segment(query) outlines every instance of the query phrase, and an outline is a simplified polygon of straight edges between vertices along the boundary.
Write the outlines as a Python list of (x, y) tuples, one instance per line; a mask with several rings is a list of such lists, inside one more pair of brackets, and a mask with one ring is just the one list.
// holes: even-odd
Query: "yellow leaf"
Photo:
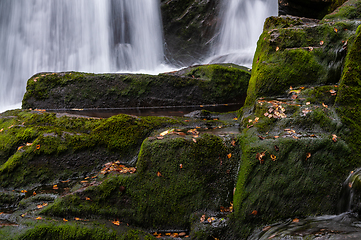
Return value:
[(26, 193), (28, 191), (26, 190), (21, 190), (21, 193)]
[(276, 158), (278, 158), (274, 155), (270, 155), (272, 160), (275, 161), (276, 161)]
[(56, 190), (58, 189), (58, 186), (57, 185), (53, 185), (53, 189)]
[(336, 28), (334, 28), (334, 32), (337, 33), (338, 31), (338, 29)]
[(36, 220), (41, 220), (43, 218), (41, 217), (37, 217)]
[(75, 217), (74, 219), (77, 221), (81, 221), (82, 219)]
[(68, 220), (64, 218), (63, 219), (64, 222), (68, 222)]
[(333, 134), (332, 133), (332, 138), (333, 142), (337, 142), (337, 135)]
[(38, 151), (40, 149), (40, 145), (37, 145), (36, 148)]

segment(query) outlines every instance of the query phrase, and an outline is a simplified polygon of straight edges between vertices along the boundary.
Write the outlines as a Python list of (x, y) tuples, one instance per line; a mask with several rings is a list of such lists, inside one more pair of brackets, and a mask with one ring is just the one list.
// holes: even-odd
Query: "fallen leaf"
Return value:
[(82, 219), (77, 217), (73, 218), (77, 221), (81, 221)]
[(85, 199), (86, 201), (90, 201), (92, 200), (88, 197), (86, 197)]
[(28, 191), (26, 190), (21, 190), (21, 193), (26, 193)]
[(321, 47), (324, 43), (324, 41), (320, 41), (320, 42)]
[(232, 155), (230, 152), (227, 156), (229, 160), (232, 156)]
[(205, 217), (207, 216), (203, 215), (202, 215), (200, 219), (200, 221), (202, 224), (205, 220)]
[(235, 146), (236, 145), (236, 141), (234, 140), (232, 140), (231, 143), (232, 146)]
[(275, 139), (279, 138), (279, 136), (274, 136)]
[(251, 214), (252, 215), (257, 215), (258, 213), (258, 211), (257, 210), (253, 210)]
[(298, 220), (300, 219), (296, 218), (292, 220), (292, 222), (297, 223), (300, 221)]
[(64, 218), (63, 219), (64, 222), (68, 222), (68, 220)]
[(33, 192), (33, 196), (36, 196), (37, 194), (34, 190)]
[(263, 156), (264, 157), (266, 152), (261, 152), (263, 153), (258, 153), (256, 154), (256, 158), (259, 160), (260, 164), (263, 164), (264, 162)]
[(336, 28), (334, 28), (334, 32), (337, 33), (338, 31), (338, 29)]
[(19, 146), (21, 147), (18, 147), (17, 151), (18, 149), (18, 151), (24, 147), (25, 146)]
[(333, 134), (332, 133), (332, 138), (333, 142), (335, 142), (336, 144), (337, 140), (337, 135)]
[(0, 131), (0, 132), (4, 131), (3, 127)]
[(37, 217), (36, 220), (41, 220), (43, 218), (41, 217)]
[(322, 102), (322, 106), (326, 108), (328, 108), (328, 105), (327, 105), (323, 103)]
[(258, 135), (259, 139), (264, 140), (266, 138), (261, 136), (261, 135)]
[(40, 145), (37, 145), (36, 148), (38, 151), (40, 149)]
[(276, 158), (278, 158), (274, 155), (270, 155), (271, 159), (274, 161), (276, 161)]
[(280, 49), (277, 45), (276, 50), (276, 51), (280, 51), (278, 50)]
[(172, 130), (167, 130), (159, 134), (161, 137), (162, 135), (162, 137), (171, 133), (174, 132), (174, 129), (170, 129)]
[(195, 144), (197, 142), (197, 140), (193, 138), (194, 139), (192, 139)]
[(311, 103), (310, 102), (306, 102), (306, 105), (310, 105)]
[(294, 94), (291, 96), (292, 101), (293, 100), (294, 100), (298, 98), (298, 95)]
[(113, 224), (119, 226), (120, 225), (120, 221), (112, 221)]
[(338, 93), (336, 91), (332, 89), (333, 90), (328, 91), (330, 92), (332, 96), (334, 96)]
[(53, 189), (56, 190), (58, 189), (58, 186), (57, 185), (53, 185)]
[(239, 119), (237, 118), (232, 119), (236, 121)]
[(271, 227), (272, 226), (267, 226), (263, 228), (262, 231), (268, 231)]
[(157, 175), (158, 177), (162, 177), (162, 175), (158, 170)]
[(276, 151), (279, 151), (279, 148), (276, 144), (274, 147)]
[(307, 153), (306, 158), (307, 161), (311, 156), (311, 153)]
[(179, 166), (181, 170), (183, 168), (183, 164), (181, 164)]
[(26, 143), (26, 146), (31, 146), (33, 144), (31, 143)]

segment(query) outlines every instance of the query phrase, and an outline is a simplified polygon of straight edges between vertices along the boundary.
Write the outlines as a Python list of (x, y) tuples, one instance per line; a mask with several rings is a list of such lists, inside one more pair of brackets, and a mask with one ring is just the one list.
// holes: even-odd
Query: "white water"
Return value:
[(278, 15), (278, 0), (224, 0), (222, 8), (220, 32), (212, 51), (211, 57), (206, 60), (206, 63), (233, 63), (244, 66), (251, 67), (258, 39), (263, 30), (264, 21), (268, 17)]
[(135, 71), (152, 72), (163, 66), (163, 45), (159, 4), (159, 0), (43, 0), (0, 0), (0, 112), (11, 109), (20, 107), (22, 98), (25, 92), (26, 82), (33, 74), (44, 71), (74, 71), (97, 72)]

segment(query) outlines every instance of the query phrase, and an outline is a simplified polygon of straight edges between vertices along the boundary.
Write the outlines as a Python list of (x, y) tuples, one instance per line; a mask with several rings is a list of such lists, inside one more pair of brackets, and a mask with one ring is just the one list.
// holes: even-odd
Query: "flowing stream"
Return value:
[(10, 108), (20, 107), (20, 103), (24, 93), (27, 79), (36, 73), (44, 71), (75, 71), (98, 72), (137, 71), (145, 72), (154, 70), (163, 63), (163, 44), (159, 0), (153, 0), (60, 0), (0, 0), (0, 86), (0, 112)]
[(224, 0), (223, 3), (221, 15), (221, 26), (215, 43), (210, 58), (206, 59), (206, 63), (233, 63), (244, 66), (251, 67), (259, 36), (262, 32), (265, 19), (270, 16), (278, 16), (278, 0)]

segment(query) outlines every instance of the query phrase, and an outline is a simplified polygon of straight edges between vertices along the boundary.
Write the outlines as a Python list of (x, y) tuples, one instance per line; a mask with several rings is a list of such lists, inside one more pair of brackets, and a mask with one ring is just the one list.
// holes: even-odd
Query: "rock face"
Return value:
[(301, 17), (313, 18), (317, 19), (321, 19), (327, 14), (331, 12), (343, 4), (347, 0), (279, 0), (279, 15), (291, 15)]
[(28, 82), (27, 91), (24, 96), (23, 103), (23, 108), (59, 109), (84, 108), (111, 108), (134, 107), (180, 106), (206, 104), (241, 103), (244, 101), (250, 75), (250, 71), (229, 65), (216, 65), (198, 66), (177, 72), (155, 76), (138, 74), (102, 74), (70, 73), (44, 73), (33, 76)]
[(161, 0), (161, 7), (163, 22), (166, 51), (166, 56), (171, 63), (181, 66), (187, 66), (204, 57), (206, 53), (208, 53), (210, 47), (219, 21), (218, 16), (220, 4), (220, 0)]

